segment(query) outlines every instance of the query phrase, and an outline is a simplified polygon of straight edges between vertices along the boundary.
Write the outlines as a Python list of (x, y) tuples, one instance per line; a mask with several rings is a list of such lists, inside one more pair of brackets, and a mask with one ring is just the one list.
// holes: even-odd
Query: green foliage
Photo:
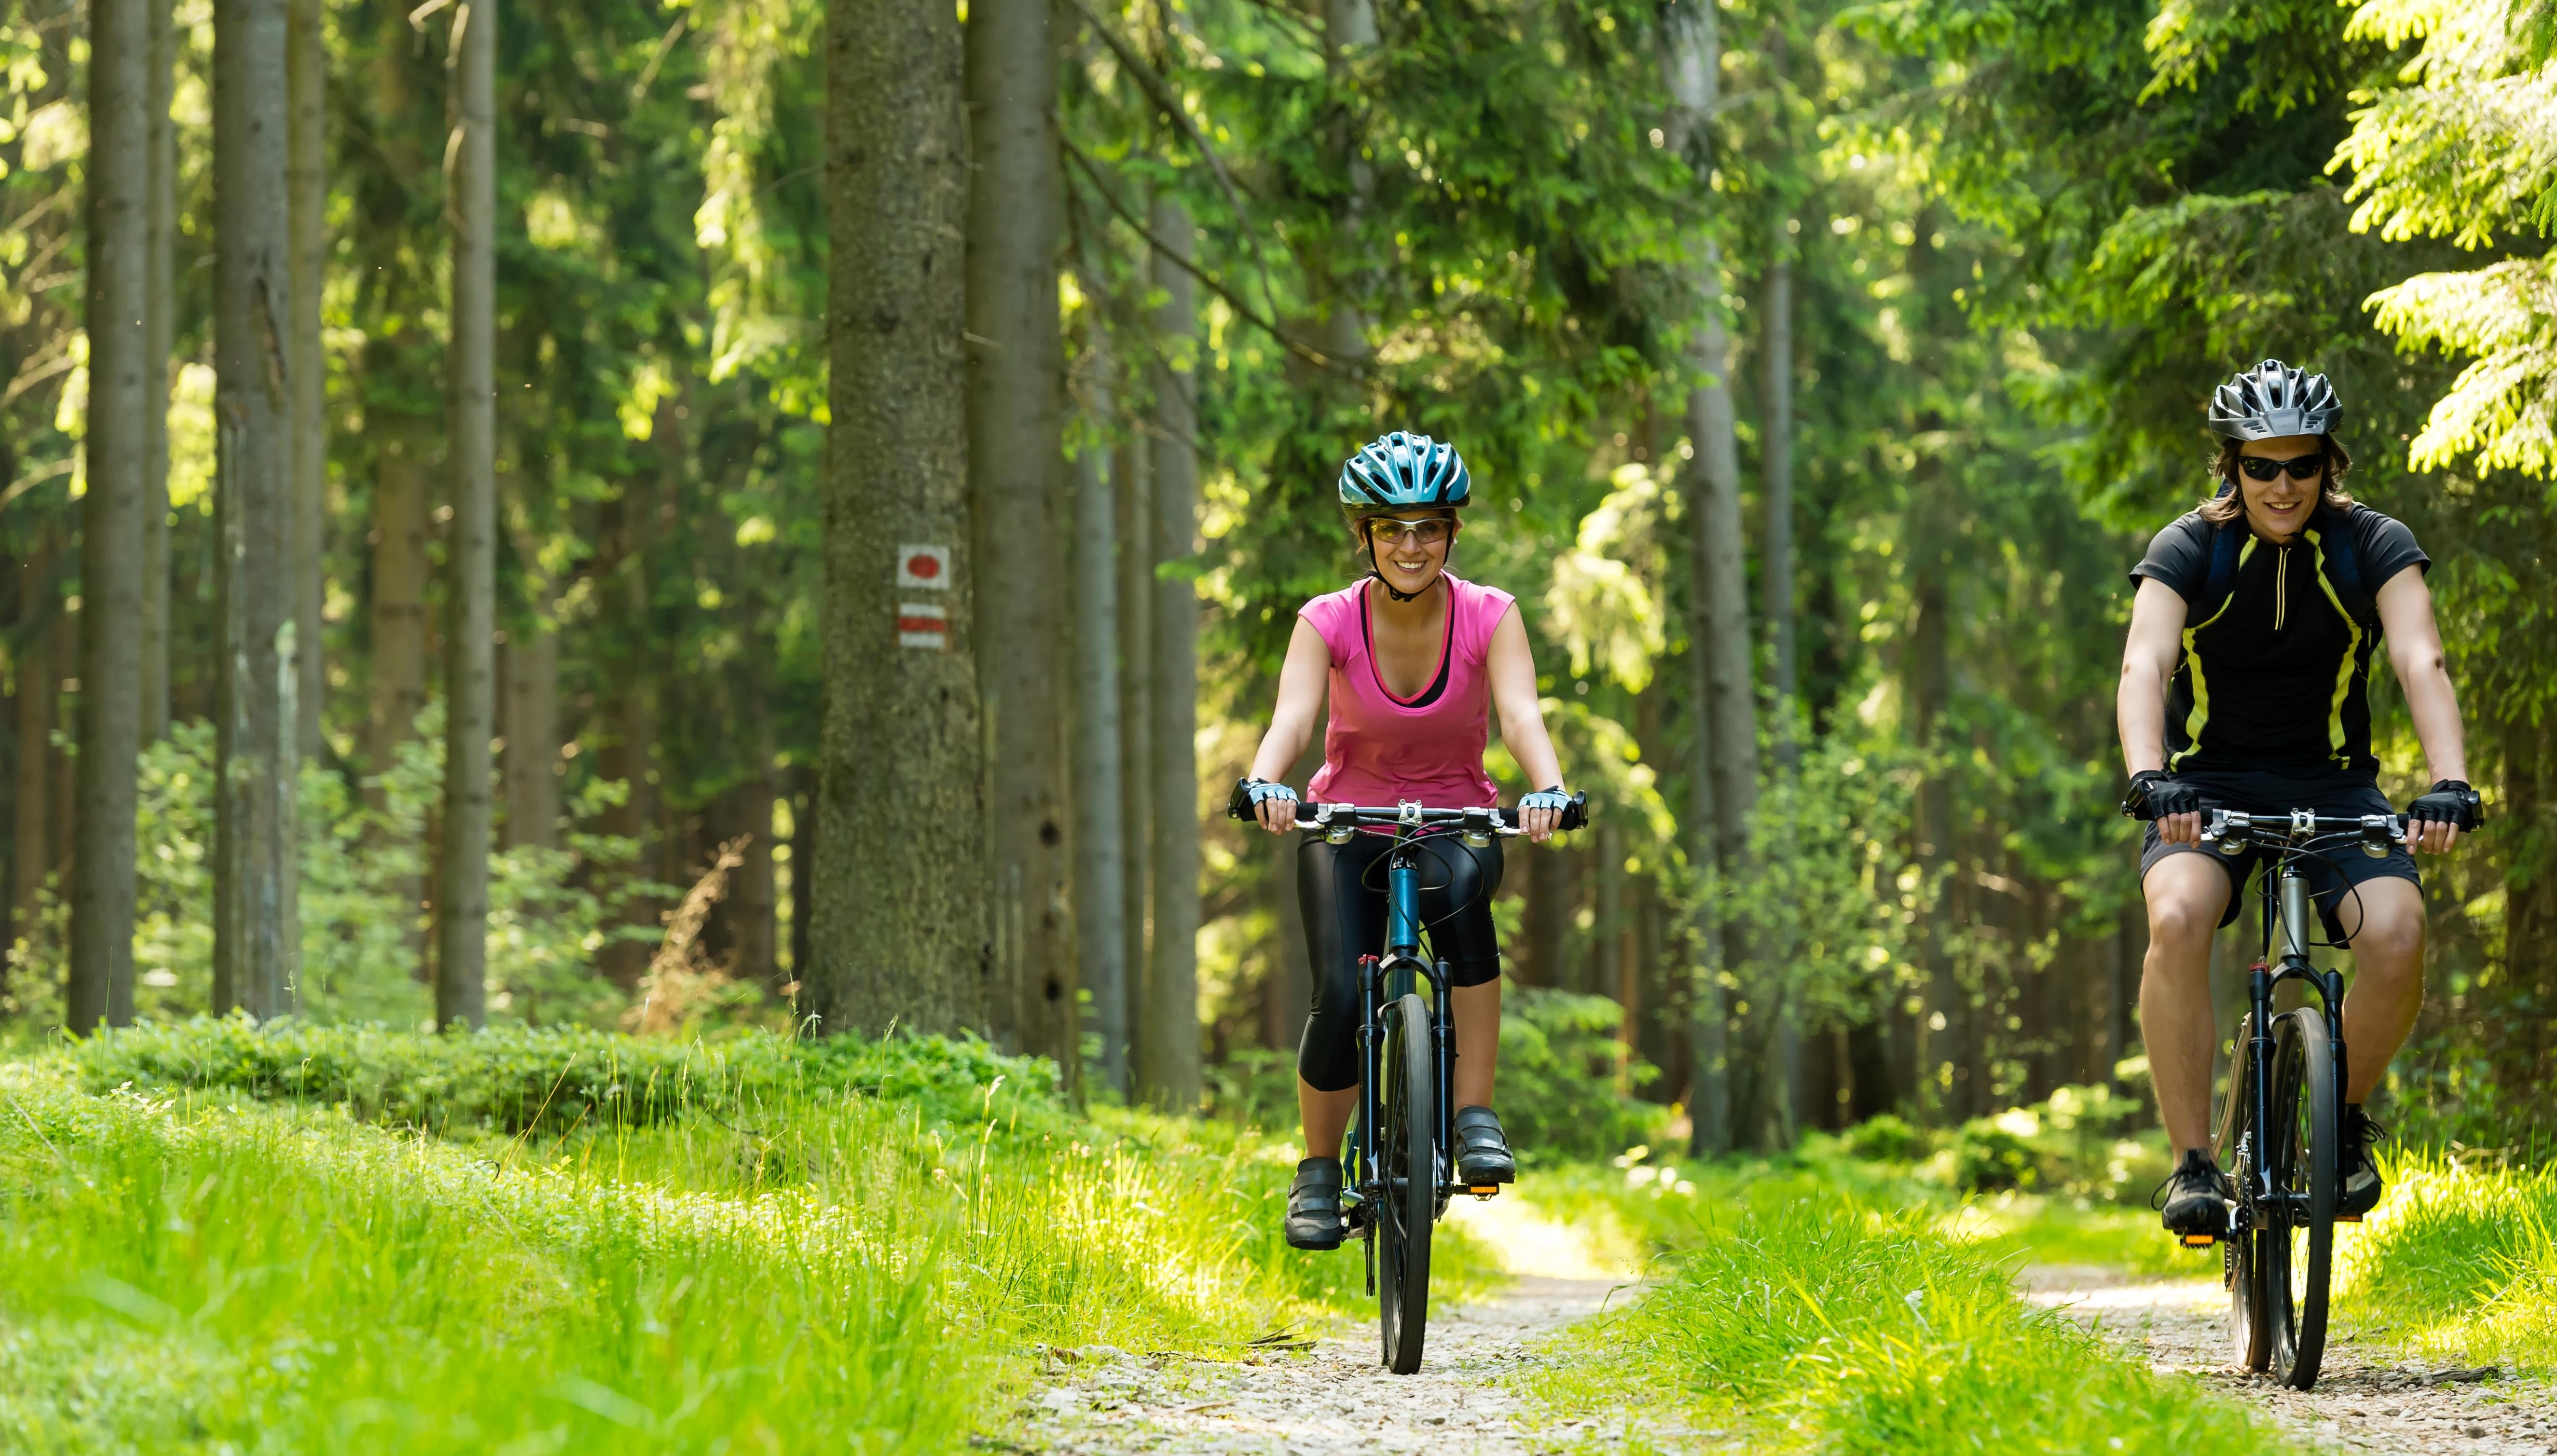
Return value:
[(2153, 1134), (2141, 1135), (2150, 1118), (2147, 1103), (2099, 1085), (2059, 1087), (2044, 1101), (1965, 1123), (1952, 1139), (1948, 1169), (1953, 1187), (1964, 1192), (2037, 1191), (2083, 1200), (2136, 1201), (2168, 1171), (2162, 1141)]
[(1947, 1241), (1924, 1216), (1865, 1204), (1834, 1189), (1771, 1215), (1751, 1208), (1694, 1222), (1677, 1241), (1669, 1277), (1640, 1300), (1592, 1320), (1565, 1338), (1566, 1364), (1529, 1385), (1553, 1407), (1616, 1427), (1623, 1411), (1675, 1412), (1689, 1426), (1819, 1450), (1964, 1453), (2098, 1450), (2174, 1453), (2260, 1451), (2268, 1436), (2237, 1403), (2157, 1374), (2066, 1316), (2031, 1309), (2015, 1298), (2005, 1268), (1987, 1251)]
[(1053, 1063), (1000, 1055), (981, 1041), (901, 1036), (876, 1042), (841, 1037), (802, 1043), (755, 1031), (709, 1043), (633, 1037), (574, 1027), (493, 1026), (480, 1034), (444, 1037), (372, 1026), (335, 1026), (288, 1022), (257, 1025), (235, 1016), (128, 1029), (77, 1040), (57, 1054), (91, 1094), (117, 1089), (229, 1091), (264, 1100), (342, 1109), (359, 1120), (453, 1134), (474, 1129), (553, 1136), (582, 1125), (618, 1129), (651, 1125), (695, 1114), (751, 1122), (780, 1098), (870, 1097), (892, 1101), (934, 1126), (976, 1122), (998, 1109), (1048, 1129), (1063, 1116)]
[[(428, 920), (415, 908), (428, 858), (428, 825), (442, 793), (440, 705), (420, 716), (419, 735), (401, 744), (394, 764), (359, 797), (339, 775), (307, 763), (301, 779), (301, 1001), (305, 1015), (316, 1020), (419, 1025), (431, 1017), (431, 996), (421, 975)], [(593, 974), (593, 958), (626, 901), (663, 890), (629, 874), (636, 846), (608, 836), (575, 835), (568, 851), (523, 845), (491, 855), (489, 879), (488, 980), (490, 1013), (501, 1021), (606, 1023), (623, 1007), (621, 992)], [(167, 737), (145, 745), (138, 764), (136, 968), (137, 1009), (147, 1016), (174, 1017), (207, 1004), (211, 981), (214, 727), (202, 721), (175, 725)], [(67, 954), (67, 906), (51, 891), (39, 934), (24, 949), (23, 978), (59, 996)]]
[(2479, 1364), (2506, 1361), (2540, 1373), (2557, 1366), (2557, 1167), (2513, 1168), (2478, 1161), (2464, 1163), (2437, 1151), (2382, 1158), (2382, 1173), (2389, 1187), (2378, 1207), (2338, 1245), (2342, 1308), (2360, 1319), (2386, 1325), (2402, 1340), (2425, 1354)]
[(1625, 1086), (1640, 1088), (1657, 1076), (1657, 1069), (1634, 1057), (1619, 1080), (1623, 1008), (1613, 999), (1544, 989), (1513, 989), (1505, 997), (1501, 1037), (1498, 1113), (1525, 1166), (1551, 1159), (1602, 1156), (1660, 1134), (1659, 1114), (1627, 1096)]
[(1879, 1162), (1908, 1162), (1924, 1148), (1924, 1138), (1906, 1121), (1894, 1115), (1882, 1114), (1857, 1125), (1841, 1135), (1840, 1144), (1850, 1155), (1863, 1160)]

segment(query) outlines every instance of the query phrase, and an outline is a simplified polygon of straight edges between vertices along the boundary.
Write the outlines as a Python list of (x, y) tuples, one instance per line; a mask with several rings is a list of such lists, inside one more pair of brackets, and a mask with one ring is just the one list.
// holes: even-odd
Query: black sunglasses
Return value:
[(2247, 476), (2259, 481), (2269, 481), (2285, 471), (2294, 479), (2306, 480), (2317, 476), (2326, 467), (2327, 460), (2322, 451), (2286, 460), (2278, 460), (2262, 457), (2239, 457), (2239, 466)]

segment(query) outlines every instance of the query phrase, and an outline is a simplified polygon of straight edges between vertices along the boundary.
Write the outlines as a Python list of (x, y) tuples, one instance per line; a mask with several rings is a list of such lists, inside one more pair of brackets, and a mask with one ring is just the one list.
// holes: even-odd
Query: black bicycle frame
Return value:
[[(2272, 1228), (2273, 1210), (2281, 1205), (2285, 1224), (2305, 1214), (2305, 1209), (2291, 1209), (2276, 1188), (2276, 1174), (2267, 1145), (2272, 1125), (2273, 998), (2280, 984), (2294, 979), (2317, 992), (2330, 1039), (2337, 1106), (2342, 1107), (2347, 1076), (2341, 1011), (2344, 992), (2340, 971), (2316, 968), (2310, 956), (2309, 926), (2313, 923), (2314, 904), (2301, 863), (2303, 854), (2298, 846), (2285, 846), (2277, 872), (2259, 875), (2263, 942), (2258, 959), (2249, 969), (2250, 1033), (2247, 1062), (2250, 1084), (2247, 1090), (2255, 1134), (2242, 1175), (2248, 1179), (2250, 1197), (2240, 1202), (2254, 1229)], [(2277, 970), (2274, 965), (2276, 935), (2281, 939)]]
[[(1384, 1194), (1378, 1137), (1383, 1118), (1383, 1007), (1413, 991), (1420, 979), (1429, 982), (1433, 1028), (1434, 1080), (1437, 1093), (1435, 1142), (1443, 1160), (1453, 1145), (1451, 1096), (1454, 1053), (1447, 965), (1422, 959), (1419, 944), (1419, 875), (1414, 839), (1400, 839), (1387, 865), (1388, 932), (1385, 956), (1363, 955), (1359, 962), (1359, 994), (1363, 1012), (1358, 1034), (1363, 1077), (1356, 1145), (1360, 1164), (1356, 1190), (1364, 1207)], [(1442, 1177), (1436, 1196), (1441, 1199), (1456, 1189)]]

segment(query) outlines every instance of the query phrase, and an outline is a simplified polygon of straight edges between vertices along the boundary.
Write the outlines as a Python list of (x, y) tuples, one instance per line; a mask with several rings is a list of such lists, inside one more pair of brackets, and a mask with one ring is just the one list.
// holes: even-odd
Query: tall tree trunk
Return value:
[(1123, 990), (1125, 1044), (1119, 1053), (1128, 1071), (1123, 1091), (1132, 1089), (1137, 1066), (1149, 953), (1153, 754), (1151, 746), (1151, 605), (1154, 594), (1151, 512), (1146, 452), (1141, 435), (1118, 449), (1115, 465), (1119, 512), (1116, 534), (1121, 566), (1118, 591), (1121, 697), (1123, 827), (1123, 892), (1126, 968)]
[(998, 1042), (1053, 1057), (1071, 1079), (1079, 1065), (1079, 1025), (1070, 886), (1065, 733), (1067, 602), (1062, 439), (1063, 364), (1057, 289), (1064, 202), (1055, 122), (1056, 57), (1049, 38), (1049, 0), (976, 0), (966, 28), (966, 72), (973, 168), (967, 251), (969, 483), (976, 507), (978, 665), (981, 701), (988, 723), (988, 850), (996, 900), (997, 960), (989, 1012)]
[(175, 130), (172, 114), (176, 40), (170, 0), (147, 0), (149, 39), (147, 121), (148, 201), (147, 205), (145, 354), (151, 374), (142, 426), (145, 452), (142, 509), (139, 724), (142, 740), (155, 741), (166, 734), (171, 715), (170, 671), (171, 548), (167, 486), (170, 457), (167, 417), (174, 359), (176, 189)]
[[(1201, 913), (1199, 890), (1199, 784), (1196, 757), (1197, 509), (1194, 342), (1196, 328), (1194, 281), (1174, 263), (1157, 258), (1151, 274), (1162, 299), (1152, 322), (1167, 347), (1153, 371), (1156, 418), (1151, 447), (1153, 596), (1150, 739), (1153, 745), (1153, 939), (1145, 989), (1137, 1082), (1142, 1096), (1157, 1106), (1182, 1112), (1196, 1106), (1201, 1092), (1196, 943)], [(1193, 224), (1185, 206), (1159, 194), (1151, 203), (1150, 232), (1185, 260), (1192, 245)]]
[(213, 1010), (238, 1006), (261, 1021), (293, 1010), (298, 981), (297, 708), (300, 648), (294, 616), (289, 420), (292, 360), (286, 332), (290, 274), (286, 219), (286, 8), (283, 0), (216, 0), (213, 71), (217, 485), (217, 592), (221, 639), (218, 671)]
[(777, 787), (773, 766), (774, 748), (769, 707), (772, 696), (768, 684), (755, 683), (750, 702), (742, 707), (752, 761), (747, 777), (730, 792), (734, 801), (733, 821), (746, 837), (740, 865), (731, 872), (728, 897), (721, 908), (738, 978), (767, 986), (777, 984), (777, 917), (773, 823)]
[[(1350, 185), (1334, 218), (1334, 255), (1329, 261), (1329, 291), (1324, 337), (1325, 351), (1335, 359), (1352, 366), (1368, 357), (1367, 331), (1370, 322), (1358, 304), (1365, 293), (1363, 259), (1358, 255), (1359, 232), (1372, 205), (1373, 167), (1358, 147), (1348, 114), (1337, 117), (1333, 147)], [(1360, 55), (1376, 48), (1380, 40), (1373, 0), (1323, 0), (1327, 69), (1335, 85), (1348, 90), (1351, 66)], [(1337, 373), (1326, 387), (1339, 388), (1353, 376)]]
[(448, 595), (446, 750), (437, 892), (437, 1020), (444, 1030), (482, 1027), (485, 1017), (486, 932), (492, 809), (491, 778), (496, 516), (494, 406), (495, 48), (497, 0), (465, 0), (455, 9), (451, 45), (453, 136), (447, 149), (452, 245), (451, 341), (448, 362), (452, 522)]
[(1793, 399), (1795, 376), (1793, 331), (1794, 296), (1789, 218), (1779, 218), (1771, 229), (1771, 253), (1763, 283), (1760, 309), (1763, 418), (1761, 432), (1762, 497), (1764, 540), (1761, 564), (1764, 608), (1769, 628), (1777, 754), (1787, 770), (1799, 759), (1797, 701), (1799, 682), (1794, 571)]
[[(1942, 770), (1930, 767), (1919, 783), (1913, 807), (1914, 851), (1925, 895), (1936, 894), (1941, 902), (1922, 914), (1920, 956), (1928, 979), (1916, 1029), (1916, 1103), (1922, 1125), (1942, 1123), (1951, 1098), (1957, 1106), (1961, 1091), (1951, 1082), (1965, 1008), (1942, 926), (1951, 922), (1952, 886), (1949, 880), (1954, 848), (1951, 784)], [(1904, 670), (1913, 740), (1922, 752), (1932, 752), (1947, 700), (1950, 603), (1940, 564), (1929, 560), (1923, 544), (1911, 557), (1915, 608)], [(1922, 489), (1936, 463), (1921, 458)]]
[(76, 1034), (132, 1021), (136, 778), (140, 733), (143, 524), (153, 382), (165, 378), (165, 362), (150, 357), (150, 125), (151, 0), (91, 0), (86, 328), (89, 346), (87, 480), (82, 504), (79, 726), (67, 1028)]
[[(597, 535), (605, 555), (598, 565), (598, 591), (617, 607), (621, 630), (601, 634), (599, 649), (611, 672), (611, 685), (598, 712), (606, 740), (597, 761), (600, 777), (625, 786), (621, 799), (603, 813), (600, 827), (606, 835), (629, 841), (637, 852), (631, 870), (640, 877), (663, 881), (673, 877), (658, 861), (670, 847), (659, 832), (658, 787), (652, 782), (657, 724), (654, 676), (639, 639), (652, 615), (648, 555), (659, 507), (659, 478), (641, 471), (624, 481), (620, 493), (605, 501), (598, 513)], [(600, 971), (616, 985), (635, 989), (653, 954), (648, 940), (617, 936), (607, 942), (598, 962)], [(622, 924), (649, 928), (657, 924), (653, 908), (641, 902), (625, 905)], [(670, 407), (662, 406), (654, 428), (671, 428)]]
[(376, 451), (372, 508), (369, 624), (369, 718), (366, 747), (367, 770), (378, 775), (392, 767), (398, 746), (414, 736), (416, 718), (425, 706), (427, 683), (426, 586), (429, 573), (431, 425), (418, 417), (386, 412), (372, 432)]
[(17, 620), (20, 645), (14, 661), (14, 765), (11, 857), (10, 937), (13, 942), (33, 937), (40, 894), (48, 868), (51, 794), (50, 743), (62, 672), (52, 658), (50, 616), (59, 609), (52, 581), (58, 547), (57, 531), (49, 522), (18, 566), (19, 595)]
[(288, 355), (291, 359), (290, 450), (292, 479), (294, 606), (300, 657), (298, 743), (302, 756), (315, 759), (323, 753), (322, 727), (327, 688), (322, 626), (325, 594), (326, 365), (320, 330), (325, 277), (328, 177), (325, 144), (326, 50), (323, 0), (288, 0), (288, 224), (291, 284)]
[(504, 789), (504, 844), (509, 848), (520, 846), (557, 847), (561, 809), (559, 708), (559, 634), (550, 613), (556, 608), (548, 583), (537, 583), (532, 621), (520, 630), (509, 632), (502, 659), (504, 742), (502, 777)]
[[(1118, 600), (1117, 502), (1104, 446), (1088, 441), (1074, 461), (1074, 770), (1077, 802), (1074, 881), (1081, 981), (1092, 1001), (1091, 1028), (1099, 1040), (1098, 1071), (1110, 1089), (1124, 1097), (1128, 1090), (1128, 987), (1124, 766)], [(1111, 419), (1111, 364), (1101, 324), (1094, 320), (1086, 356), (1090, 374), (1086, 384), (1097, 426), (1106, 428)]]
[[(1756, 787), (1756, 725), (1733, 409), (1728, 379), (1730, 346), (1724, 324), (1718, 247), (1708, 239), (1700, 245), (1693, 280), (1699, 314), (1684, 362), (1692, 378), (1683, 415), (1694, 462), (1684, 473), (1691, 526), (1692, 635), (1698, 660), (1703, 749), (1694, 765), (1697, 781), (1691, 813), (1710, 813), (1712, 859), (1726, 870), (1740, 862)], [(1712, 166), (1707, 124), (1719, 102), (1720, 44), (1716, 6), (1683, 0), (1671, 14), (1673, 45), (1668, 57), (1674, 140), (1698, 178)], [(1705, 905), (1709, 957), (1697, 1005), (1696, 1145), (1699, 1152), (1722, 1150), (1708, 1139), (1704, 1112), (1710, 1104), (1728, 1110), (1728, 1057), (1721, 1017), (1718, 971), (1741, 958), (1719, 904)]]
[(969, 198), (963, 40), (954, 7), (881, 0), (828, 0), (827, 202), (833, 255), (826, 317), (831, 367), (826, 529), (825, 710), (815, 818), (821, 860), (810, 866), (811, 964), (801, 968), (801, 1009), (819, 1031), (882, 1030), (891, 1022), (928, 1033), (983, 1026), (991, 959), (987, 897), (986, 811), (968, 529), (964, 246)]

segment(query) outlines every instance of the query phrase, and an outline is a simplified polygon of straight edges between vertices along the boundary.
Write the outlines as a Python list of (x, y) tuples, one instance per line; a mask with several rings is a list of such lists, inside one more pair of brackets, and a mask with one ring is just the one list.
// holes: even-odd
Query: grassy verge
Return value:
[(1549, 1210), (1590, 1209), (1655, 1258), (1653, 1287), (1642, 1298), (1564, 1336), (1558, 1363), (1530, 1386), (1556, 1418), (1583, 1417), (1593, 1448), (1644, 1450), (1650, 1440), (1678, 1446), (1708, 1430), (1717, 1440), (1783, 1449), (1854, 1452), (2172, 1452), (2182, 1456), (2260, 1451), (2278, 1442), (2246, 1409), (2186, 1383), (2157, 1377), (2070, 1319), (2034, 1309), (2015, 1298), (2011, 1276), (2020, 1262), (2120, 1262), (2086, 1256), (2165, 1248), (2153, 1226), (2124, 1211), (2007, 1193), (1959, 1201), (1901, 1170), (1816, 1148), (1796, 1159), (1659, 1168), (1587, 1166), (1541, 1175), (1533, 1196)]
[(2557, 1166), (2520, 1171), (2459, 1163), (2437, 1153), (2415, 1152), (2384, 1166), (2390, 1191), (2362, 1226), (2345, 1231), (2340, 1247), (2343, 1310), (2367, 1335), (2404, 1343), (2424, 1353), (2472, 1365), (2499, 1363), (2545, 1373), (2557, 1367)]
[[(1213, 1355), (1344, 1307), (1358, 1277), (1355, 1258), (1293, 1257), (1276, 1237), (1291, 1150), (1246, 1130), (1117, 1112), (1084, 1119), (1060, 1104), (1036, 1069), (970, 1046), (915, 1041), (802, 1053), (770, 1040), (687, 1048), (599, 1037), (505, 1047), (372, 1033), (297, 1032), (286, 1050), (210, 1025), (149, 1030), (0, 1068), (0, 1449), (46, 1452), (352, 1449), (387, 1451), (938, 1450), (1005, 1429), (1036, 1345), (1100, 1343)], [(549, 1111), (591, 1058), (626, 1073), (586, 1083), (585, 1113), (560, 1124)], [(411, 1075), (444, 1079), (430, 1117), (387, 1095)], [(1486, 1261), (1458, 1238), (1443, 1246), (1456, 1283), (1482, 1279)], [(632, 1094), (633, 1067), (683, 1095)], [(336, 1066), (334, 1083), (278, 1067)], [(548, 1081), (528, 1116), (520, 1090)]]

